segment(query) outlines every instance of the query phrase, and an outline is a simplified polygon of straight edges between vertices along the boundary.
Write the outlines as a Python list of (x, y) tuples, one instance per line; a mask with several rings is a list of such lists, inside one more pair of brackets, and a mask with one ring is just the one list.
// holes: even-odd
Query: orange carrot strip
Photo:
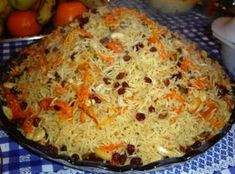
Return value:
[(53, 98), (46, 98), (44, 99), (40, 101), (39, 100), (39, 105), (41, 109), (41, 110), (45, 110), (45, 111), (49, 110), (53, 108), (54, 107), (50, 106), (53, 100)]
[(159, 51), (159, 52), (161, 59), (165, 60), (166, 58), (167, 60), (167, 54), (165, 48), (159, 39), (157, 37), (159, 36), (156, 36), (156, 35), (153, 30), (153, 37), (148, 38), (148, 42), (151, 43), (155, 43)]
[(102, 60), (111, 64), (114, 60), (115, 59), (111, 56), (108, 56), (100, 52), (97, 52), (97, 56)]
[(31, 108), (27, 108), (26, 110), (22, 110), (21, 105), (20, 107), (20, 102), (14, 95), (10, 93), (10, 90), (6, 90), (5, 93), (5, 94), (9, 108), (11, 109), (13, 116), (13, 118), (25, 118), (33, 114), (33, 112)]
[(54, 87), (54, 92), (61, 95), (65, 93), (66, 93), (66, 89), (62, 87), (59, 85), (58, 85)]
[(54, 105), (59, 106), (60, 108), (60, 115), (62, 119), (72, 119), (73, 117), (73, 111), (71, 106), (70, 106), (65, 102), (61, 100), (55, 100)]
[(113, 144), (106, 146), (101, 146), (100, 145), (99, 150), (107, 152), (111, 152), (119, 148), (124, 146), (126, 144), (122, 143), (118, 143), (120, 144)]
[(184, 58), (180, 66), (182, 70), (187, 71), (190, 67), (190, 61), (188, 59)]
[(115, 41), (108, 42), (106, 45), (107, 48), (111, 50), (115, 53), (122, 53), (124, 49), (124, 48), (123, 44), (119, 41), (117, 40), (113, 40)]
[(193, 81), (192, 86), (193, 87), (200, 90), (204, 90), (205, 88), (204, 84), (203, 83), (200, 79), (197, 79)]
[(180, 102), (183, 103), (185, 102), (185, 100), (183, 96), (179, 94), (177, 94), (175, 90), (171, 90), (173, 91), (169, 91), (171, 92), (165, 96), (164, 99), (173, 99), (174, 98)]
[(26, 119), (23, 123), (21, 127), (23, 129), (24, 133), (28, 133), (32, 131), (33, 130), (32, 121), (31, 123), (30, 119)]

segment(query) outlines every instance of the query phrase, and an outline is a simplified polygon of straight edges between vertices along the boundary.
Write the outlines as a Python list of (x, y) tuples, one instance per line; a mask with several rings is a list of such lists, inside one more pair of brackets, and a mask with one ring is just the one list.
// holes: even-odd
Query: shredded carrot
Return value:
[(197, 79), (192, 82), (192, 87), (193, 87), (200, 90), (204, 90), (205, 88), (204, 84), (203, 83), (200, 79)]
[(185, 71), (189, 70), (191, 64), (189, 60), (185, 58), (184, 58), (180, 66), (181, 69)]
[(39, 105), (41, 109), (41, 110), (45, 110), (45, 111), (53, 109), (52, 108), (52, 106), (50, 106), (53, 100), (53, 98), (44, 98), (43, 100), (39, 101)]
[(55, 100), (54, 105), (59, 106), (60, 108), (59, 113), (60, 111), (60, 115), (62, 119), (68, 119), (68, 120), (73, 118), (73, 111), (72, 107), (67, 104), (67, 103), (61, 100)]
[(180, 102), (183, 103), (185, 102), (185, 100), (183, 96), (179, 94), (177, 94), (175, 90), (171, 90), (173, 91), (169, 91), (171, 92), (165, 96), (164, 99), (173, 99), (174, 98)]
[(206, 111), (202, 111), (199, 113), (206, 121), (208, 119), (210, 115), (213, 111), (217, 111), (218, 109), (218, 107), (216, 103), (212, 101), (207, 102), (206, 104), (208, 108)]
[(5, 94), (9, 108), (11, 109), (13, 116), (13, 118), (25, 118), (33, 114), (33, 110), (30, 108), (28, 108), (24, 110), (22, 110), (21, 105), (21, 101), (20, 101), (12, 94), (11, 94), (10, 90), (6, 90), (5, 93)]
[(86, 31), (83, 29), (80, 28), (76, 30), (83, 36), (86, 37), (92, 37), (92, 34), (90, 32)]
[(99, 150), (107, 152), (111, 152), (114, 151), (119, 148), (123, 147), (125, 144), (123, 143), (119, 143), (117, 144), (113, 144), (106, 146), (101, 146), (100, 145)]
[(23, 123), (21, 127), (23, 129), (24, 133), (29, 133), (33, 130), (32, 121), (30, 119), (26, 119)]
[(159, 52), (161, 59), (163, 60), (167, 59), (167, 54), (165, 48), (161, 42), (157, 37), (158, 37), (154, 31), (153, 32), (153, 37), (148, 38), (148, 42), (151, 43), (155, 43)]
[(61, 86), (60, 85), (56, 85), (54, 88), (54, 92), (61, 95), (66, 93), (67, 90)]
[(149, 39), (148, 37), (148, 42), (151, 43), (156, 43), (157, 41), (158, 40), (154, 37), (150, 37)]
[(121, 42), (117, 40), (113, 40), (113, 41), (107, 43), (106, 46), (107, 48), (111, 50), (115, 53), (122, 53), (124, 51), (124, 47), (122, 43)]
[(115, 59), (111, 56), (108, 56), (100, 52), (97, 52), (97, 56), (102, 60), (109, 63), (110, 65), (114, 60)]

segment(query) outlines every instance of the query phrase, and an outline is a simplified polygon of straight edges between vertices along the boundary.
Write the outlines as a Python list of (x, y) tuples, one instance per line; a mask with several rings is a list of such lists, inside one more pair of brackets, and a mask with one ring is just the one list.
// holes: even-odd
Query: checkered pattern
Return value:
[[(212, 58), (220, 59), (219, 44), (211, 35), (209, 27), (210, 27), (210, 19), (204, 16), (199, 9), (195, 9), (188, 13), (178, 16), (169, 16), (164, 14), (160, 14), (153, 8), (149, 6), (147, 2), (143, 0), (135, 1), (125, 0), (127, 1), (113, 0), (113, 4), (120, 6), (124, 6), (132, 8), (137, 8), (144, 12), (153, 19), (166, 26), (172, 30), (180, 33), (191, 40), (197, 42), (199, 46), (207, 51)], [(97, 173), (101, 174), (112, 173), (98, 169), (81, 167), (81, 170), (75, 170), (53, 162), (44, 159), (32, 153), (18, 145), (17, 143), (8, 137), (4, 131), (0, 129), (0, 145), (2, 152), (2, 167), (3, 174), (36, 174), (38, 173), (43, 174), (47, 173), (48, 174), (80, 174)], [(144, 172), (150, 174), (179, 174), (183, 173), (200, 174), (208, 173), (221, 174), (235, 174), (235, 125), (225, 137), (209, 150), (205, 153), (186, 162), (163, 169), (156, 169)], [(5, 60), (14, 55), (16, 51), (25, 46), (35, 42), (36, 41), (20, 41), (16, 42), (0, 43), (0, 67), (4, 64)], [(142, 171), (137, 173), (143, 173)]]

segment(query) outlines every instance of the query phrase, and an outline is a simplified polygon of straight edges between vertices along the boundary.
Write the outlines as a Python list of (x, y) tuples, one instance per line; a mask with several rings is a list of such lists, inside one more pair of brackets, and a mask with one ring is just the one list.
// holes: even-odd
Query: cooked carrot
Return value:
[(50, 106), (53, 100), (53, 98), (46, 98), (40, 101), (38, 102), (40, 103), (38, 103), (41, 109), (42, 110), (46, 110), (44, 111), (50, 110), (54, 107)]
[(5, 94), (9, 108), (11, 109), (13, 116), (13, 118), (25, 118), (33, 114), (33, 112), (31, 108), (27, 108), (26, 110), (22, 110), (21, 106), (20, 105), (21, 101), (19, 101), (13, 94), (12, 95), (8, 89), (7, 91), (6, 89)]
[(55, 100), (54, 105), (59, 107), (60, 109), (59, 108), (60, 115), (62, 119), (72, 119), (73, 117), (73, 110), (71, 106), (70, 106), (65, 102), (61, 100)]
[(169, 91), (171, 92), (167, 94), (164, 98), (165, 99), (173, 99), (174, 98), (180, 102), (183, 103), (185, 102), (185, 100), (183, 96), (179, 94), (177, 94), (175, 90), (171, 90), (173, 91)]
[(123, 147), (125, 144), (123, 143), (119, 143), (117, 144), (113, 144), (106, 146), (101, 146), (100, 145), (99, 150), (107, 152), (111, 152), (114, 151), (119, 148)]
[(189, 70), (190, 66), (190, 61), (188, 59), (184, 58), (180, 66), (181, 69), (185, 71)]
[(115, 53), (120, 53), (124, 52), (124, 48), (123, 44), (119, 41), (118, 40), (114, 40), (112, 41), (107, 43), (106, 46), (107, 48), (111, 50)]
[(161, 59), (163, 60), (167, 59), (167, 54), (165, 48), (161, 42), (157, 37), (158, 37), (154, 32), (153, 30), (153, 37), (148, 38), (148, 42), (151, 43), (155, 43), (159, 52)]
[(204, 90), (205, 88), (204, 83), (199, 79), (197, 79), (192, 82), (192, 87), (193, 87), (200, 90)]
[(26, 119), (23, 123), (21, 127), (23, 129), (24, 133), (28, 133), (32, 131), (33, 130), (32, 121), (29, 120), (31, 119)]
[(53, 90), (54, 90), (54, 92), (61, 95), (65, 94), (67, 90), (61, 86), (60, 85), (56, 85)]
[(210, 115), (213, 111), (217, 111), (218, 109), (218, 108), (217, 104), (211, 101), (210, 101), (207, 103), (206, 104), (208, 108), (206, 111), (202, 111), (199, 113), (204, 119), (208, 119)]
[(114, 60), (115, 59), (111, 56), (108, 56), (100, 52), (97, 52), (97, 56), (102, 60), (109, 63), (110, 65)]

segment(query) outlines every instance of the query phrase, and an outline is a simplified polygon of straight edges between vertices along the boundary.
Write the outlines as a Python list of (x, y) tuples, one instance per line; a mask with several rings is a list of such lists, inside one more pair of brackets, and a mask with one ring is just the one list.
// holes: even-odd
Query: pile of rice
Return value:
[(200, 147), (202, 143), (214, 136), (229, 120), (234, 103), (231, 84), (220, 65), (208, 57), (205, 51), (201, 50), (195, 45), (156, 23), (137, 11), (124, 8), (109, 9), (105, 7), (85, 14), (81, 20), (63, 28), (59, 28), (40, 42), (23, 49), (21, 56), (26, 58), (20, 64), (12, 68), (8, 79), (2, 86), (1, 98), (5, 115), (14, 123), (18, 125), (19, 129), (26, 138), (50, 147), (56, 153), (71, 156), (72, 161), (81, 160), (102, 160), (113, 165), (123, 165), (130, 164), (134, 166), (142, 165), (169, 157), (179, 157), (193, 149)]

